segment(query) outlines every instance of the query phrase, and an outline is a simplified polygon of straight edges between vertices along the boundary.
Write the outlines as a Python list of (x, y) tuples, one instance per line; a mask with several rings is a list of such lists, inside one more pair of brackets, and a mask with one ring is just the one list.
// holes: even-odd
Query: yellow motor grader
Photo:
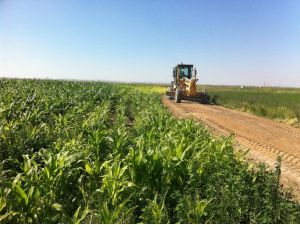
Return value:
[(189, 64), (185, 64), (181, 63), (182, 64), (179, 64), (173, 68), (173, 80), (168, 90), (167, 92), (166, 90), (166, 95), (171, 99), (175, 99), (176, 104), (181, 102), (181, 100), (190, 100), (199, 102), (203, 104), (208, 104), (210, 101), (210, 97), (207, 92), (206, 90), (199, 92), (196, 91), (197, 87), (196, 84), (198, 80), (196, 77), (197, 76), (197, 72), (196, 68), (193, 68), (193, 65)]

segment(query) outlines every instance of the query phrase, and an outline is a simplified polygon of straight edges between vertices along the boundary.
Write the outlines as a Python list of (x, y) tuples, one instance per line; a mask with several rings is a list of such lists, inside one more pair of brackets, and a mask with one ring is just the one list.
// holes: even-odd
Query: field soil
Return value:
[(245, 112), (241, 112), (214, 105), (205, 105), (189, 101), (183, 101), (179, 104), (175, 103), (174, 100), (170, 100), (163, 96), (163, 103), (172, 113), (176, 118), (193, 118), (204, 123), (216, 136), (228, 136), (232, 134), (234, 135), (234, 143), (238, 151), (248, 151), (246, 158), (248, 161), (255, 162), (264, 162), (272, 168), (275, 166), (277, 157), (280, 156), (282, 161), (281, 172), (281, 181), (284, 186), (292, 188), (296, 199), (300, 202), (300, 129), (268, 119), (259, 117)]

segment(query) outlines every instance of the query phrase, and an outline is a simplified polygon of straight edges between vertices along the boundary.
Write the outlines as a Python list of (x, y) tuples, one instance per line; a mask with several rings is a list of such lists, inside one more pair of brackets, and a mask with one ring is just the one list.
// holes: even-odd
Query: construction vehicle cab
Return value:
[(176, 69), (180, 69), (179, 70), (179, 79), (186, 78), (191, 79), (192, 75), (192, 71), (193, 65), (185, 65), (181, 64), (183, 65), (178, 65), (178, 67), (176, 68), (175, 66), (173, 69), (173, 77), (176, 77)]
[(171, 99), (175, 99), (176, 104), (181, 102), (181, 100), (188, 100), (197, 101), (201, 103), (205, 104), (209, 103), (209, 96), (205, 90), (198, 92), (195, 90), (197, 89), (196, 82), (199, 80), (196, 78), (197, 74), (197, 70), (190, 64), (186, 64), (180, 63), (182, 64), (179, 64), (173, 68), (173, 81), (172, 81), (168, 91), (167, 90), (166, 95)]

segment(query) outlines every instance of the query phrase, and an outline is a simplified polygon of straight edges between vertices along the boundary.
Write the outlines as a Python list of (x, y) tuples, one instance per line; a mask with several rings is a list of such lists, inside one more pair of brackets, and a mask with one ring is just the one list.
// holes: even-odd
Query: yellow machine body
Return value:
[(198, 101), (202, 103), (208, 103), (209, 99), (209, 97), (206, 92), (206, 91), (197, 92), (197, 87), (196, 82), (197, 84), (198, 79), (196, 79), (197, 71), (193, 67), (193, 65), (189, 64), (179, 64), (173, 68), (173, 80), (169, 89), (166, 93), (166, 94), (170, 99), (175, 98), (175, 101), (179, 103), (182, 100), (189, 100)]
[(188, 80), (184, 79), (180, 79), (179, 81), (179, 85), (181, 89), (184, 93), (184, 95), (191, 97), (196, 96), (197, 96), (196, 87), (197, 89), (196, 84), (196, 80), (194, 79)]

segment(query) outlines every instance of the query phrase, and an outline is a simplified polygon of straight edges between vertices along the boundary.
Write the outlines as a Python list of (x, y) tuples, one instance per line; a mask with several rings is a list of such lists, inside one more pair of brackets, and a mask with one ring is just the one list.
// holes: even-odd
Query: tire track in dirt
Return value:
[(175, 117), (183, 119), (186, 118), (193, 118), (204, 123), (212, 132), (216, 136), (228, 136), (232, 134), (234, 135), (234, 142), (235, 148), (239, 151), (248, 152), (246, 156), (247, 160), (254, 162), (264, 162), (272, 168), (275, 166), (277, 157), (280, 156), (282, 164), (281, 170), (282, 170), (281, 182), (287, 187), (291, 187), (293, 189), (296, 199), (300, 202), (300, 130), (278, 122), (252, 115), (248, 113), (236, 111), (219, 106), (209, 105), (202, 105), (196, 102), (184, 101), (179, 105), (163, 96), (163, 103), (171, 112)]

